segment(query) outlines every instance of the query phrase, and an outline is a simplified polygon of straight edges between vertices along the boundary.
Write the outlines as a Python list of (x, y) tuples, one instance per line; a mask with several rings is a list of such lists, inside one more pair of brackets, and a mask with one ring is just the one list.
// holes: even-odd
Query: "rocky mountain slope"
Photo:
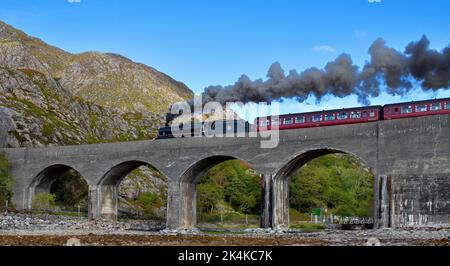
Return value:
[(134, 62), (120, 55), (91, 52), (80, 54), (72, 54), (51, 46), (36, 38), (30, 36), (0, 21), (0, 125), (3, 130), (0, 136), (0, 145), (10, 147), (78, 144), (121, 141), (153, 138), (159, 126), (164, 123), (164, 116), (170, 104), (192, 97), (193, 93), (185, 85), (150, 67)]
[(3, 141), (3, 146), (12, 147), (34, 147), (56, 145), (63, 145), (93, 143), (110, 141), (129, 140), (148, 136), (147, 132), (142, 128), (119, 115), (115, 115), (107, 109), (95, 104), (83, 100), (69, 93), (56, 81), (49, 75), (30, 69), (11, 69), (0, 67), (0, 115), (2, 123), (2, 131), (8, 132)]

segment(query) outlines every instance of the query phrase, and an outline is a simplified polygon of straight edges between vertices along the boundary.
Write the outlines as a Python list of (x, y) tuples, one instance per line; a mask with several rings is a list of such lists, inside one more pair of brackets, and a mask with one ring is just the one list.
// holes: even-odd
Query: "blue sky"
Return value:
[[(357, 64), (361, 65), (369, 58), (367, 49), (376, 38), (381, 37), (391, 46), (401, 50), (411, 41), (416, 41), (425, 33), (430, 40), (433, 48), (440, 49), (450, 44), (450, 0), (383, 0), (379, 3), (371, 3), (367, 0), (272, 0), (178, 0), (32, 0), (0, 0), (0, 19), (53, 45), (74, 53), (89, 51), (114, 52), (154, 67), (185, 83), (198, 94), (208, 85), (226, 85), (234, 83), (239, 76), (245, 73), (253, 79), (265, 78), (269, 67), (274, 62), (280, 62), (285, 70), (295, 69), (299, 71), (312, 66), (322, 67), (343, 52), (349, 53)], [(281, 106), (282, 112), (294, 112), (358, 106), (355, 96), (337, 100), (330, 97), (318, 105), (313, 98), (302, 104), (287, 100)], [(418, 100), (437, 97), (450, 97), (449, 89), (427, 94), (417, 89), (404, 97), (383, 95), (372, 100), (372, 104), (384, 104), (399, 101)]]

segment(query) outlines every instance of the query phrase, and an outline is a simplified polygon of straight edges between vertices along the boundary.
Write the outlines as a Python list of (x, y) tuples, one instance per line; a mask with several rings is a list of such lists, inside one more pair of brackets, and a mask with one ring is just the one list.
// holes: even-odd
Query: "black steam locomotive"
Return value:
[[(157, 139), (167, 139), (179, 137), (181, 138), (190, 137), (196, 137), (211, 136), (215, 133), (216, 135), (221, 133), (225, 136), (230, 135), (235, 135), (239, 133), (247, 133), (251, 131), (251, 126), (249, 122), (241, 120), (224, 120), (220, 121), (216, 121), (197, 123), (191, 123), (189, 127), (185, 127), (185, 124), (180, 124), (176, 132), (172, 132), (172, 127), (166, 125), (165, 127), (160, 128), (158, 134)], [(219, 129), (221, 125), (222, 129)]]

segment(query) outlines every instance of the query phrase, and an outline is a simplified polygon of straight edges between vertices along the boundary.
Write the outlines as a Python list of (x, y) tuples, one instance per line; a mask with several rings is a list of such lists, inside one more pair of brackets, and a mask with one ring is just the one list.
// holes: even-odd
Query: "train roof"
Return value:
[[(372, 109), (378, 109), (383, 107), (380, 105), (375, 105), (371, 106), (359, 107), (349, 108), (335, 109), (318, 111), (299, 113), (294, 113), (279, 115), (279, 117), (293, 116), (298, 115), (309, 115), (323, 113), (333, 112), (350, 111), (354, 111)], [(265, 116), (261, 117), (257, 117), (260, 118), (265, 118)], [(268, 116), (266, 117), (270, 117), (272, 116)]]
[(402, 105), (407, 104), (413, 104), (428, 103), (436, 101), (450, 101), (450, 98), (442, 98), (438, 99), (427, 100), (419, 101), (414, 101), (408, 102), (396, 103), (384, 105), (384, 107), (390, 107)]

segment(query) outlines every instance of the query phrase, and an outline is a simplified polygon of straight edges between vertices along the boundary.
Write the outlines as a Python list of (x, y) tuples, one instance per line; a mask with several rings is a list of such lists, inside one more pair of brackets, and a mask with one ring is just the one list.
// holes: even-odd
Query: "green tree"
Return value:
[[(197, 196), (200, 200), (198, 203), (201, 211), (211, 211), (212, 209), (216, 209), (216, 205), (221, 202), (225, 203), (231, 207), (236, 211), (244, 213), (255, 214), (259, 212), (261, 194), (260, 177), (251, 171), (250, 166), (244, 162), (237, 160), (231, 160), (223, 163), (219, 164), (208, 171), (201, 179), (200, 183), (197, 188)], [(212, 201), (208, 202), (202, 202), (208, 198), (212, 198)], [(208, 195), (213, 192), (216, 194), (214, 195)], [(221, 197), (219, 201), (219, 196)]]
[(216, 207), (223, 199), (223, 188), (216, 184), (212, 183), (202, 183), (197, 186), (197, 204), (200, 211), (201, 212), (206, 213), (210, 212), (209, 213), (213, 212)]
[(374, 177), (368, 170), (363, 167), (357, 159), (351, 156), (338, 154), (339, 155), (326, 155), (311, 161), (297, 171), (294, 175), (289, 185), (290, 189), (290, 201), (291, 207), (302, 213), (307, 213), (316, 208), (326, 208), (334, 214), (344, 216), (353, 216), (368, 217), (372, 215), (373, 206), (373, 183)]
[(230, 203), (232, 207), (240, 212), (247, 213), (257, 213), (259, 209), (257, 208), (261, 205), (259, 203), (261, 196), (261, 190), (259, 180), (259, 176), (254, 175), (246, 173), (247, 172), (242, 169), (237, 168), (236, 171), (236, 175), (233, 175), (230, 179), (230, 184), (225, 189), (225, 200)]

